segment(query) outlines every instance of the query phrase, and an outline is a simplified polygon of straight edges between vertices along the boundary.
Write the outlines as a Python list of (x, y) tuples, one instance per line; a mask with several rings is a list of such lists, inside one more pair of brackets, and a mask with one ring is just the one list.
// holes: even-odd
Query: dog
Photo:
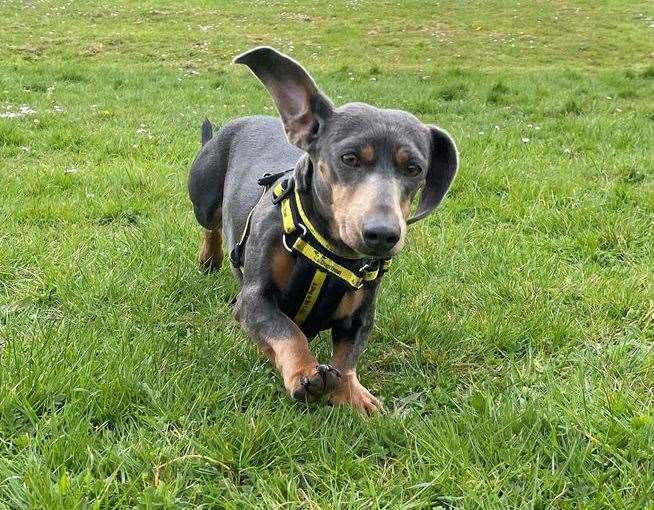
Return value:
[[(234, 317), (276, 367), (289, 394), (300, 402), (324, 400), (333, 405), (347, 404), (364, 413), (384, 410), (381, 403), (360, 382), (355, 368), (373, 327), (376, 293), (388, 262), (404, 247), (407, 226), (436, 210), (455, 177), (460, 157), (451, 135), (437, 126), (424, 124), (411, 114), (400, 110), (380, 109), (364, 103), (351, 103), (336, 107), (298, 62), (270, 47), (257, 47), (236, 57), (233, 62), (247, 66), (269, 91), (281, 117), (253, 116), (234, 119), (216, 133), (207, 119), (202, 126), (202, 147), (192, 165), (187, 186), (196, 218), (204, 232), (198, 260), (207, 271), (221, 267), (224, 243), (231, 248), (232, 270), (241, 287), (234, 304)], [(308, 338), (325, 329), (331, 329), (333, 352), (329, 364), (319, 364), (309, 348)], [(414, 215), (410, 217), (413, 198), (419, 195)]]

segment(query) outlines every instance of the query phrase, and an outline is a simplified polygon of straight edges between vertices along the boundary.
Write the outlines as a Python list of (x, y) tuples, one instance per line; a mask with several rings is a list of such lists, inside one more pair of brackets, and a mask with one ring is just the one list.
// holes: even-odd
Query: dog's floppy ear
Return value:
[(304, 150), (309, 150), (319, 135), (322, 127), (333, 111), (333, 106), (330, 100), (320, 91), (311, 77), (300, 64), (272, 48), (261, 46), (248, 51), (236, 57), (234, 63), (247, 65), (265, 86), (272, 96), (281, 116), (289, 141)]
[(447, 132), (435, 126), (428, 126), (431, 133), (431, 148), (430, 165), (426, 177), (425, 185), (421, 192), (419, 203), (415, 214), (406, 223), (413, 223), (423, 218), (432, 212), (439, 205), (451, 184), (455, 176), (458, 166), (458, 152), (454, 141)]

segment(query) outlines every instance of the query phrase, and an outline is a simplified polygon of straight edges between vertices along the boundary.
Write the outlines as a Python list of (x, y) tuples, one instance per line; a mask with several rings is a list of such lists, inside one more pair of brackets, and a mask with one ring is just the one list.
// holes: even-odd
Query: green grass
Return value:
[[(0, 117), (0, 508), (198, 508), (654, 508), (654, 98), (653, 9), (649, 2), (416, 2), (189, 2), (159, 6), (154, 2), (20, 2), (0, 1), (0, 113), (35, 110), (19, 118)], [(237, 289), (227, 269), (216, 276), (201, 275), (194, 262), (200, 237), (185, 190), (186, 172), (199, 146), (199, 126), (205, 114), (218, 125), (238, 115), (273, 112), (271, 100), (247, 70), (228, 64), (237, 52), (266, 42), (305, 62), (325, 91), (339, 104), (353, 100), (406, 109), (451, 131), (460, 146), (461, 171), (439, 213), (411, 228), (408, 245), (383, 283), (376, 327), (359, 369), (362, 382), (385, 401), (389, 414), (365, 419), (347, 409), (301, 408), (285, 397), (280, 380), (231, 319), (229, 303)], [(327, 334), (313, 343), (324, 359), (330, 350)]]

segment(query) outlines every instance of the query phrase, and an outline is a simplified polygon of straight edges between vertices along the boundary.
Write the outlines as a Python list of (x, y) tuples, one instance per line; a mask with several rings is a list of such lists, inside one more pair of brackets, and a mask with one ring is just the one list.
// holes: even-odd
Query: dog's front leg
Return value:
[(333, 351), (331, 365), (341, 372), (341, 383), (331, 396), (329, 401), (334, 405), (346, 404), (363, 413), (383, 411), (383, 407), (379, 400), (375, 397), (359, 382), (356, 371), (357, 362), (366, 344), (374, 322), (374, 293), (362, 306), (360, 310), (352, 316), (334, 325), (332, 329)]
[(283, 379), (286, 389), (293, 398), (300, 401), (314, 401), (331, 393), (340, 383), (340, 373), (329, 365), (320, 365), (309, 349), (307, 338), (296, 325), (278, 307), (265, 288), (257, 285), (249, 285), (242, 288), (236, 303), (235, 316), (248, 335), (253, 338), (269, 359), (275, 364)]

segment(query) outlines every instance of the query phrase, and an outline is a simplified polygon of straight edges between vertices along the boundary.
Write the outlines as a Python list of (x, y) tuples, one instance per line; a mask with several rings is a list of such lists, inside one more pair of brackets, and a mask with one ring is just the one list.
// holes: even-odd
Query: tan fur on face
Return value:
[(339, 184), (333, 182), (332, 187), (332, 207), (338, 233), (338, 236), (347, 244), (352, 247), (357, 246), (360, 242), (360, 232), (362, 220), (367, 211), (370, 209), (369, 194), (367, 198), (365, 191), (374, 191), (367, 187), (362, 185), (357, 188), (353, 188)]
[(323, 177), (327, 182), (331, 182), (331, 171), (328, 164), (321, 160), (318, 164), (318, 168), (320, 172)]
[[(338, 237), (349, 246), (353, 248), (362, 245), (362, 227), (364, 219), (377, 207), (375, 199), (379, 194), (381, 182), (373, 180), (365, 180), (353, 187), (336, 183), (331, 183), (332, 199), (332, 209), (336, 225), (334, 229), (338, 232)], [(389, 204), (395, 203), (397, 218), (401, 220), (406, 217), (397, 196), (395, 201), (389, 200)], [(400, 221), (402, 228), (401, 239), (397, 246), (396, 251), (402, 248), (405, 230), (405, 221)], [(387, 193), (392, 193), (394, 188), (389, 188)]]
[(399, 148), (395, 154), (395, 159), (398, 166), (403, 167), (409, 160), (410, 156), (410, 152), (407, 149)]
[(360, 154), (362, 159), (364, 163), (370, 164), (374, 162), (375, 158), (375, 152), (373, 146), (368, 144), (364, 146), (361, 150)]

